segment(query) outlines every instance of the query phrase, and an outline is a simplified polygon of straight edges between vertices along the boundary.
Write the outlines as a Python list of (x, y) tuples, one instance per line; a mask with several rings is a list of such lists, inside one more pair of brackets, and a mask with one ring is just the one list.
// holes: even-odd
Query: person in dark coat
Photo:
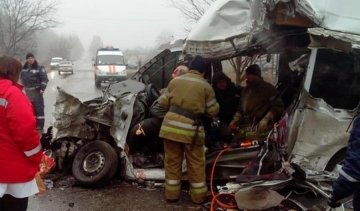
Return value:
[(216, 97), (217, 101), (219, 104), (220, 108), (218, 116), (221, 122), (228, 124), (230, 123), (237, 109), (238, 104), (240, 96), (240, 91), (241, 91), (240, 87), (237, 87), (225, 73), (221, 72), (218, 72), (214, 74), (213, 79), (213, 87)]
[(328, 202), (329, 206), (334, 208), (341, 206), (340, 200), (349, 196), (353, 195), (353, 205), (355, 211), (360, 211), (360, 115), (358, 115), (354, 120), (349, 140), (346, 154), (345, 159), (341, 168), (339, 172), (339, 176), (333, 184), (333, 191), (331, 196)]
[(168, 109), (164, 109), (159, 103), (158, 99), (153, 102), (150, 108), (150, 116), (133, 126), (129, 134), (129, 137), (127, 141), (129, 148), (130, 153), (147, 152), (145, 153), (163, 152), (163, 145), (162, 140), (158, 136), (163, 119)]
[(45, 121), (44, 106), (44, 100), (43, 95), (47, 86), (48, 80), (47, 73), (44, 67), (39, 64), (32, 53), (28, 53), (26, 56), (26, 62), (23, 67), (21, 74), (21, 81), (24, 86), (25, 92), (28, 97), (32, 103), (35, 115), (36, 115), (37, 129), (40, 134), (42, 134)]
[[(234, 114), (236, 113), (238, 104), (240, 97), (241, 88), (236, 86), (226, 74), (222, 72), (216, 72), (213, 76), (212, 81), (212, 85), (215, 93), (216, 99), (219, 104), (219, 111), (217, 119), (210, 120), (207, 122), (205, 122), (206, 133), (206, 143), (207, 147), (212, 148), (217, 148), (222, 146), (224, 142), (229, 142), (232, 138), (231, 132), (228, 127), (233, 118)], [(213, 123), (218, 120), (216, 124)]]

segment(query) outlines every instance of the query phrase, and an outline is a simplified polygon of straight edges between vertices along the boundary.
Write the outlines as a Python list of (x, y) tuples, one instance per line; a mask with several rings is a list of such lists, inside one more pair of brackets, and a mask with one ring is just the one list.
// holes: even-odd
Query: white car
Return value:
[(64, 60), (62, 57), (53, 57), (50, 62), (50, 68), (53, 69), (57, 69), (60, 63), (60, 62)]
[(59, 75), (64, 72), (65, 72), (73, 74), (73, 65), (71, 61), (64, 60), (60, 62), (57, 69), (58, 69), (58, 73)]

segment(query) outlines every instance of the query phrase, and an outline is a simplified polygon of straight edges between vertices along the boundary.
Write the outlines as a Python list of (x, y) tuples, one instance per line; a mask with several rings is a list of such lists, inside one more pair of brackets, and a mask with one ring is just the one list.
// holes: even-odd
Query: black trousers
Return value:
[(44, 99), (42, 94), (40, 94), (40, 90), (36, 89), (37, 90), (28, 90), (27, 89), (26, 94), (30, 100), (33, 106), (34, 111), (36, 118), (37, 126), (37, 130), (41, 132), (42, 134), (43, 130), (45, 121), (44, 104)]
[(26, 211), (28, 206), (28, 197), (24, 198), (16, 198), (11, 195), (7, 194), (6, 194), (1, 198), (0, 199), (0, 211)]
[(333, 198), (334, 196), (335, 200), (339, 200), (347, 197), (352, 195), (353, 193), (353, 203), (354, 211), (360, 211), (360, 182), (351, 182), (341, 175), (340, 175), (337, 180), (333, 183)]

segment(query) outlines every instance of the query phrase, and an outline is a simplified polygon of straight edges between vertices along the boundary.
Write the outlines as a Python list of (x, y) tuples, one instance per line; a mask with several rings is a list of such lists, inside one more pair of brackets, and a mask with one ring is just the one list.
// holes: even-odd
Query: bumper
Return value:
[(59, 72), (73, 72), (73, 69), (58, 69)]
[(96, 79), (97, 81), (106, 82), (104, 81), (113, 82), (118, 82), (123, 81), (127, 79), (127, 76), (125, 75), (117, 76), (101, 75), (96, 75)]

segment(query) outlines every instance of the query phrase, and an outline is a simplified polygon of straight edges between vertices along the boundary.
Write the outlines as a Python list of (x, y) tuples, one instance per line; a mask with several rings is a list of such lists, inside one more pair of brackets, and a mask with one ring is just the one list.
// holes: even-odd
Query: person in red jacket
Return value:
[(39, 135), (36, 129), (36, 121), (31, 104), (29, 100), (22, 91), (22, 86), (17, 83), (21, 72), (22, 66), (18, 60), (10, 57), (0, 57), (0, 211), (19, 211), (26, 210), (28, 205), (28, 197), (34, 195), (39, 191), (36, 183), (35, 176), (39, 170), (39, 166), (42, 156), (42, 151), (39, 139)]

